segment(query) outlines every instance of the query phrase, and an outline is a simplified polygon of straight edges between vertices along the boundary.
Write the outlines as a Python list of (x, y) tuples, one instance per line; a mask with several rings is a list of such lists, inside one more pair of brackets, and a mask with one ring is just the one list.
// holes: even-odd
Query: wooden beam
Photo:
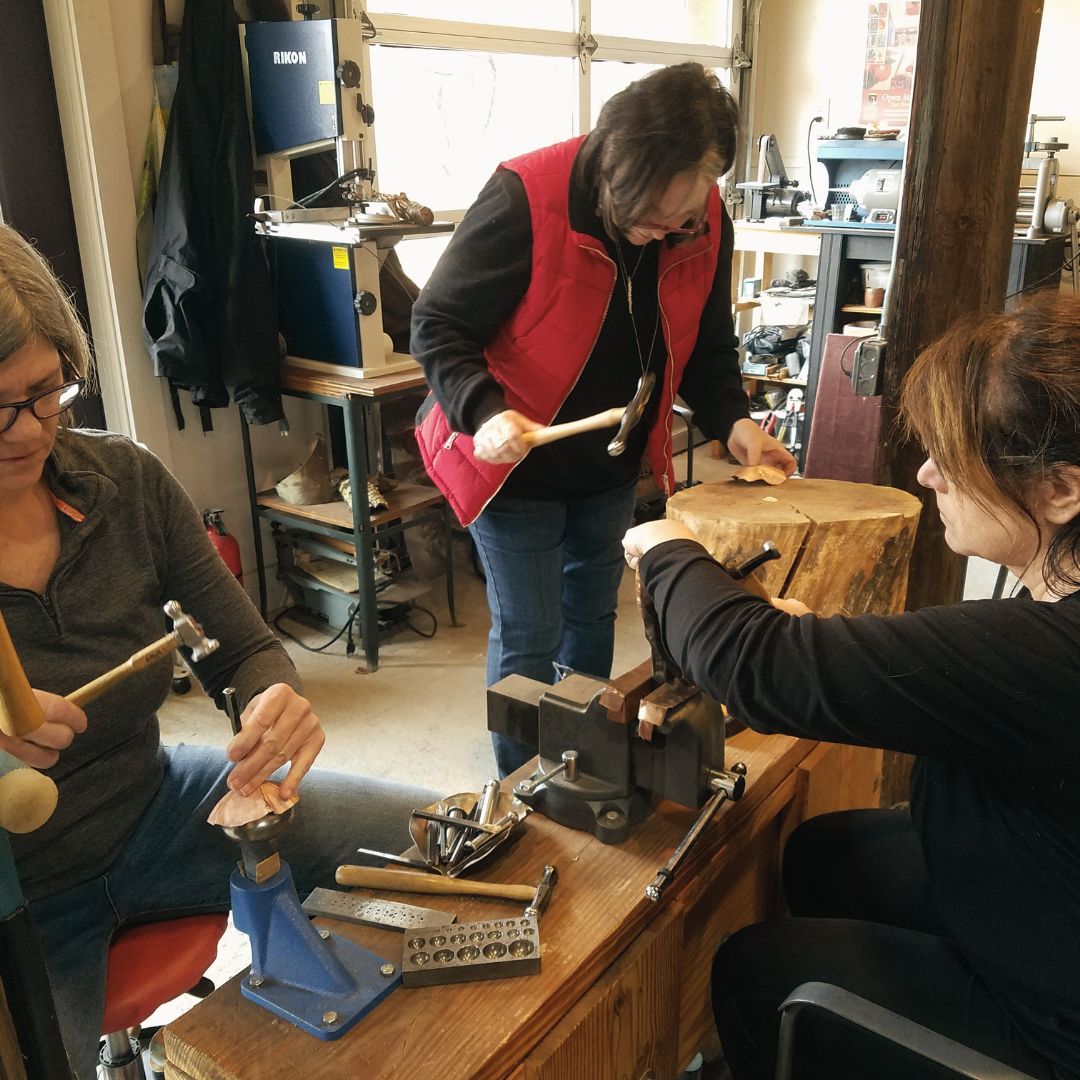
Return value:
[(932, 495), (917, 485), (916, 474), (924, 454), (919, 446), (898, 440), (893, 429), (901, 380), (920, 350), (964, 313), (998, 311), (1003, 308), (1028, 110), (1043, 6), (1042, 0), (922, 0), (908, 149), (897, 238), (883, 387), (883, 442), (878, 482), (916, 493), (926, 506), (916, 537), (909, 582), (907, 609), (956, 601), (962, 597), (965, 560), (947, 549)]

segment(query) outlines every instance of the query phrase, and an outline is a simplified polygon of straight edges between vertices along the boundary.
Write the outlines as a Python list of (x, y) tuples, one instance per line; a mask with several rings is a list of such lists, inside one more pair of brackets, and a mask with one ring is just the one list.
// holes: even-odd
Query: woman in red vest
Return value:
[[(513, 672), (551, 683), (556, 664), (606, 679), (611, 672), (617, 592), (623, 568), (620, 540), (631, 520), (643, 456), (666, 495), (674, 491), (670, 421), (676, 393), (684, 396), (705, 436), (723, 441), (740, 461), (796, 468), (790, 453), (749, 419), (732, 320), (730, 274), (733, 230), (715, 183), (735, 159), (738, 107), (716, 77), (696, 63), (660, 69), (608, 100), (592, 133), (502, 163), (471, 207), (414, 306), (411, 349), (423, 367), (433, 395), (417, 433), (426, 468), (472, 534), (484, 568), (492, 617), (487, 668), (489, 684)], [(626, 405), (649, 373), (656, 383), (621, 456), (607, 453), (612, 430), (597, 431), (530, 450), (520, 437), (529, 430)], [(531, 749), (496, 735), (496, 759), (503, 776), (531, 757)]]

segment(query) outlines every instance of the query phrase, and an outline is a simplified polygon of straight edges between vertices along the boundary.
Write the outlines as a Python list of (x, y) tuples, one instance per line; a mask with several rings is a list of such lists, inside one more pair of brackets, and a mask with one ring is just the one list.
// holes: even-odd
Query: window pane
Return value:
[(574, 70), (577, 59), (380, 46), (370, 48), (379, 187), (386, 192), (404, 191), (416, 200), (438, 211), (467, 208), (501, 160), (573, 136), (576, 105)]
[(592, 0), (592, 30), (594, 34), (689, 43), (723, 47), (730, 45), (730, 0), (668, 0), (660, 6), (653, 0)]
[(516, 27), (530, 27), (547, 30), (574, 31), (573, 5), (569, 0), (559, 0), (558, 4), (547, 0), (514, 0), (513, 4), (502, 0), (459, 0), (449, 7), (444, 0), (378, 0), (377, 7), (369, 7), (369, 15), (378, 26), (378, 12), (444, 21), (448, 20)]
[(419, 286), (423, 287), (450, 240), (452, 234), (440, 234), (430, 237), (409, 237), (402, 240), (396, 248), (402, 267), (409, 278)]
[[(631, 83), (646, 76), (664, 65), (593, 60), (591, 67), (591, 99), (592, 103), (590, 128), (595, 126), (600, 110), (608, 99)], [(713, 69), (723, 87), (730, 89), (730, 71), (726, 69)]]
[(594, 127), (600, 111), (608, 99), (631, 83), (646, 76), (664, 65), (594, 60), (591, 65), (591, 92), (592, 114), (590, 127)]

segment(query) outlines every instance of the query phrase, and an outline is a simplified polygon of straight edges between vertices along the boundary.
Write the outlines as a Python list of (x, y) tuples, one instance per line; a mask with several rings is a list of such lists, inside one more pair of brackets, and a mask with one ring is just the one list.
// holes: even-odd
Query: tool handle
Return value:
[(172, 632), (131, 655), (127, 660), (66, 696), (67, 700), (81, 708), (136, 672), (147, 667), (173, 652), (181, 643), (176, 634)]
[(43, 711), (29, 684), (2, 616), (0, 614), (0, 729), (7, 735), (21, 738), (35, 731), (44, 721)]
[(411, 872), (362, 867), (351, 865), (340, 865), (336, 873), (337, 884), (384, 890), (428, 894), (486, 896), (528, 902), (533, 899), (535, 888), (530, 886), (472, 881)]
[(625, 411), (623, 407), (616, 407), (594, 415), (565, 423), (540, 428), (525, 432), (520, 435), (521, 441), (530, 446), (540, 446), (575, 435), (619, 424)]

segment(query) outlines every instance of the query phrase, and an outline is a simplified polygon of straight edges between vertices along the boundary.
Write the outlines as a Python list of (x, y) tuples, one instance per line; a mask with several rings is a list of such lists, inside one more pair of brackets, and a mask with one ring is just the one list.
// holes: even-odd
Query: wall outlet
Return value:
[(876, 396), (881, 394), (881, 387), (886, 345), (885, 341), (876, 338), (863, 340), (855, 349), (851, 378), (853, 391), (856, 396)]

